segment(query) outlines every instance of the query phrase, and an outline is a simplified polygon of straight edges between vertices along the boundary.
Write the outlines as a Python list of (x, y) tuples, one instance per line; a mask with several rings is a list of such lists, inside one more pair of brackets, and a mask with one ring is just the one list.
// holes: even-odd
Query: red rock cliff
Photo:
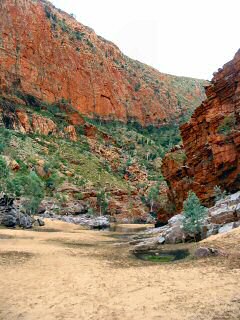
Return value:
[(195, 111), (189, 122), (185, 124), (181, 127), (181, 133), (183, 141), (183, 149), (180, 151), (175, 149), (172, 153), (167, 154), (163, 162), (163, 173), (168, 182), (170, 190), (169, 195), (171, 201), (175, 204), (177, 211), (181, 210), (184, 199), (186, 199), (188, 192), (191, 188), (206, 205), (211, 204), (213, 197), (213, 190), (216, 185), (230, 192), (234, 192), (240, 190), (240, 49), (236, 54), (233, 60), (224, 65), (213, 77), (211, 85), (206, 88), (206, 92), (207, 98)]
[(42, 100), (50, 103), (64, 99), (68, 100), (82, 113), (90, 117), (99, 116), (106, 119), (114, 118), (124, 121), (134, 119), (145, 125), (150, 124), (160, 124), (178, 116), (195, 107), (201, 102), (204, 96), (202, 88), (203, 81), (163, 74), (148, 66), (127, 57), (112, 43), (96, 35), (94, 31), (77, 22), (73, 17), (57, 9), (48, 2), (43, 0), (1, 0), (0, 5), (0, 90), (11, 94), (20, 91), (34, 96)]

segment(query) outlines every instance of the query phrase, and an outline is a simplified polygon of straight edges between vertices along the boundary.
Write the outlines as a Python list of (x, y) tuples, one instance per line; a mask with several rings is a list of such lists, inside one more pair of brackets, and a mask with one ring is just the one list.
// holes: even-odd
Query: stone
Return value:
[(165, 238), (162, 236), (161, 235), (158, 239), (158, 243), (161, 244), (163, 244), (165, 242)]
[(208, 213), (210, 217), (210, 221), (213, 223), (220, 224), (226, 224), (226, 223), (235, 221), (240, 220), (240, 192), (231, 195), (226, 197), (226, 198), (217, 202), (216, 203), (213, 207), (208, 210)]
[(1, 195), (0, 200), (0, 225), (11, 228), (19, 226), (19, 227), (26, 228), (31, 228), (34, 221), (32, 217), (27, 214), (26, 213), (22, 212), (18, 205), (16, 205), (13, 198), (10, 198), (5, 195)]
[[(190, 190), (194, 191), (204, 205), (209, 207), (213, 205), (215, 201), (214, 196), (214, 187), (218, 185), (223, 190), (233, 193), (240, 189), (240, 181), (239, 177), (240, 167), (240, 101), (239, 97), (240, 85), (239, 77), (240, 73), (240, 49), (231, 61), (225, 64), (222, 69), (215, 74), (209, 86), (205, 88), (207, 98), (194, 112), (190, 120), (180, 127), (183, 144), (182, 149), (175, 148), (165, 156), (163, 160), (162, 171), (164, 176), (168, 183), (169, 188), (168, 195), (170, 201), (176, 208), (177, 212), (182, 212), (183, 204)], [(228, 218), (222, 211), (224, 222), (229, 222)]]
[(65, 133), (68, 135), (68, 136), (70, 140), (76, 142), (78, 140), (76, 131), (74, 126), (72, 125), (70, 125), (64, 128)]
[(183, 230), (181, 225), (175, 225), (177, 226), (170, 227), (165, 236), (165, 242), (168, 244), (174, 244), (184, 242), (186, 235), (184, 231)]
[(16, 226), (17, 220), (15, 216), (8, 214), (6, 215), (2, 218), (1, 223), (3, 226), (11, 228)]
[(151, 239), (151, 242), (150, 240), (148, 241), (142, 242), (136, 245), (135, 245), (133, 249), (130, 250), (135, 253), (140, 253), (149, 251), (154, 250), (158, 248), (159, 244), (157, 239)]
[(168, 225), (169, 227), (176, 226), (181, 226), (182, 224), (183, 218), (182, 214), (179, 214), (174, 216), (168, 220)]
[(231, 231), (234, 227), (234, 223), (232, 222), (230, 223), (224, 224), (223, 226), (219, 228), (218, 233), (223, 234), (221, 233), (225, 233)]
[(213, 225), (211, 224), (208, 231), (206, 233), (206, 238), (212, 236), (212, 235), (216, 235), (218, 233), (219, 227), (218, 225)]
[(217, 256), (221, 255), (222, 256), (226, 256), (227, 254), (223, 251), (215, 248), (207, 247), (200, 247), (195, 250), (194, 255), (197, 258), (202, 258), (206, 257)]
[(26, 214), (21, 213), (20, 212), (17, 216), (16, 224), (21, 227), (25, 229), (28, 229), (32, 227), (33, 221), (32, 217)]
[(40, 227), (45, 225), (45, 222), (41, 219), (37, 218), (36, 221), (38, 225), (39, 227), (40, 225)]
[(196, 250), (194, 254), (195, 257), (200, 258), (211, 256), (211, 250), (210, 252), (209, 248), (205, 247), (200, 247), (197, 249)]

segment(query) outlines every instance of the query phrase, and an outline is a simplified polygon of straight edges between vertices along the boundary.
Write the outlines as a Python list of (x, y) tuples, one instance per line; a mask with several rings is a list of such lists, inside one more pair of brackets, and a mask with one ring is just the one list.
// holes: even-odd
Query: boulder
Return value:
[(194, 254), (194, 256), (198, 258), (207, 257), (211, 255), (211, 252), (209, 248), (205, 247), (201, 247), (197, 248)]
[(87, 203), (81, 200), (77, 200), (73, 201), (68, 201), (64, 204), (62, 206), (61, 210), (61, 214), (76, 215), (83, 214), (87, 213), (88, 209)]
[(182, 225), (183, 217), (183, 215), (182, 214), (178, 214), (174, 216), (168, 220), (168, 226), (170, 227), (174, 226), (178, 226)]
[(1, 224), (6, 227), (11, 228), (16, 226), (16, 222), (17, 220), (15, 216), (10, 214), (6, 214), (6, 216), (5, 214), (1, 221)]
[(221, 256), (226, 256), (226, 253), (221, 250), (209, 247), (200, 247), (196, 249), (194, 255), (197, 258), (201, 258), (214, 256), (223, 255)]
[(219, 228), (218, 233), (223, 234), (221, 233), (225, 233), (231, 231), (234, 227), (234, 223), (232, 222), (230, 223), (224, 224), (223, 226)]
[(40, 226), (40, 227), (45, 225), (45, 222), (41, 219), (37, 218), (34, 223), (34, 226)]
[(0, 199), (0, 224), (6, 227), (8, 227), (12, 228), (18, 226), (24, 228), (31, 228), (33, 224), (33, 218), (27, 214), (21, 211), (20, 207), (15, 204), (14, 199), (10, 198), (5, 195), (1, 195), (3, 196)]
[(159, 245), (157, 237), (156, 239), (151, 239), (151, 241), (148, 241), (142, 242), (134, 246), (134, 247), (131, 251), (134, 253), (140, 253), (149, 251), (157, 249)]
[(163, 244), (165, 242), (165, 238), (162, 236), (161, 235), (158, 239), (158, 243), (161, 244)]
[(165, 242), (168, 244), (173, 244), (180, 243), (185, 241), (186, 235), (181, 225), (175, 225), (171, 227), (170, 227), (165, 236)]
[(231, 195), (222, 200), (218, 201), (213, 207), (208, 210), (209, 217), (211, 222), (217, 224), (224, 224), (235, 221), (240, 220), (240, 192)]

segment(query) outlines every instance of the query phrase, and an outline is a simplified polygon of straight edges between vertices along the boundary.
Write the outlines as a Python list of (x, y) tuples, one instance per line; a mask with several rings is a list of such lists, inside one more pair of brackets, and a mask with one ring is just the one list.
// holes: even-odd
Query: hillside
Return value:
[(1, 21), (0, 26), (0, 90), (6, 94), (17, 95), (19, 92), (30, 95), (50, 104), (63, 100), (70, 102), (78, 112), (91, 118), (114, 119), (125, 122), (134, 120), (144, 125), (161, 125), (190, 113), (199, 105), (205, 96), (203, 88), (205, 81), (188, 78), (173, 76), (161, 73), (151, 67), (127, 57), (119, 50), (117, 46), (99, 36), (91, 29), (76, 21), (73, 16), (69, 15), (54, 7), (50, 2), (41, 0), (34, 1), (30, 0), (23, 1), (3, 0), (0, 4)]
[[(1, 190), (21, 199), (36, 188), (39, 199), (31, 199), (42, 203), (40, 209), (57, 213), (83, 213), (96, 214), (104, 207), (104, 212), (109, 214), (119, 221), (146, 221), (150, 210), (157, 211), (166, 204), (166, 185), (161, 172), (162, 157), (172, 146), (181, 142), (179, 125), (188, 119), (195, 108), (205, 97), (203, 86), (208, 82), (199, 80), (163, 74), (148, 66), (125, 56), (114, 44), (96, 35), (94, 31), (76, 21), (74, 17), (55, 8), (49, 1), (33, 0), (20, 1), (4, 0), (0, 4), (1, 21), (0, 26), (0, 156), (0, 166), (3, 173), (1, 180)], [(152, 201), (160, 194), (161, 201)], [(34, 184), (26, 191), (26, 185)]]

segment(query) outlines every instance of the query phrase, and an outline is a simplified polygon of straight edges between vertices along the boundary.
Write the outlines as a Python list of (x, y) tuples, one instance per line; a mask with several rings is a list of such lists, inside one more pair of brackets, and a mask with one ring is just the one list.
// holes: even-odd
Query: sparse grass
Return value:
[(225, 117), (217, 129), (217, 132), (220, 134), (226, 135), (230, 134), (235, 127), (237, 122), (236, 118), (234, 114), (232, 114), (230, 115)]

